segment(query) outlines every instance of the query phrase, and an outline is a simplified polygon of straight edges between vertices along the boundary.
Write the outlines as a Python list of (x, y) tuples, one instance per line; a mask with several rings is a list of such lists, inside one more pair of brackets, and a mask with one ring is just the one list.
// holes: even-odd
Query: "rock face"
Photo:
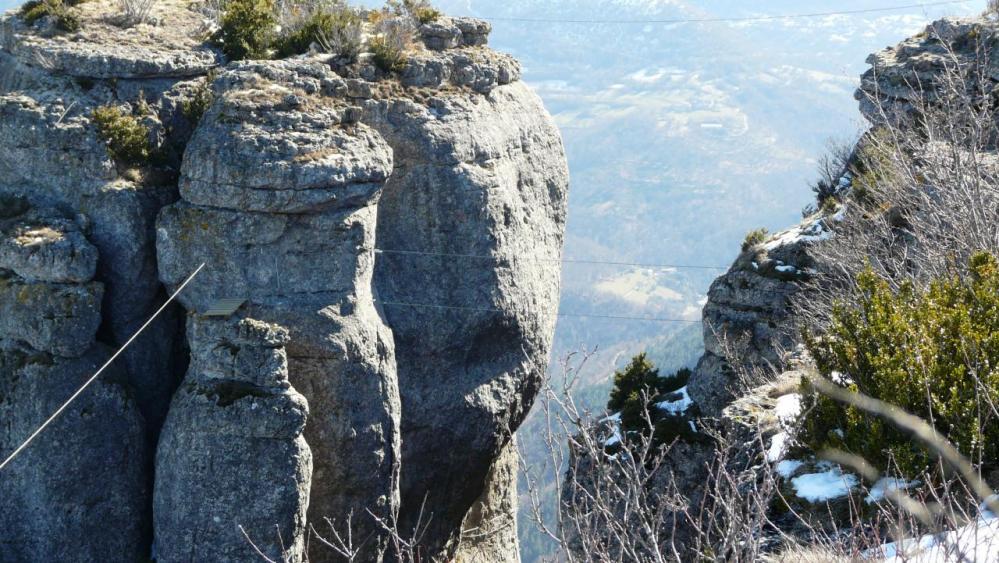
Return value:
[(355, 513), (357, 534), (375, 548), (382, 544), (367, 509), (385, 519), (398, 509), (399, 434), (400, 403), (392, 338), (374, 303), (372, 288), (377, 198), (393, 161), (388, 147), (363, 124), (342, 121), (348, 105), (334, 93), (345, 88), (327, 65), (291, 61), (235, 65), (217, 79), (218, 97), (188, 147), (181, 181), (183, 202), (163, 210), (159, 219), (158, 242), (161, 278), (173, 288), (203, 261), (209, 268), (180, 299), (187, 310), (204, 312), (220, 297), (244, 298), (251, 316), (286, 326), (292, 334), (288, 347), (292, 382), (308, 399), (315, 415), (306, 427), (306, 437), (315, 455), (310, 519), (322, 528), (323, 518), (340, 519)]
[[(99, 378), (30, 445), (0, 472), (0, 562), (37, 561), (93, 561), (136, 560), (144, 555), (149, 528), (147, 475), (144, 464), (148, 449), (144, 421), (129, 394), (123, 370), (113, 367)], [(94, 341), (101, 315), (102, 284), (93, 280), (98, 253), (75, 222), (52, 209), (34, 208), (25, 200), (0, 193), (0, 339), (0, 459), (5, 459), (80, 388), (111, 355), (107, 347)]]
[(980, 91), (974, 93), (984, 97), (992, 94), (999, 79), (999, 64), (994, 53), (999, 25), (992, 21), (980, 19), (945, 18), (928, 25), (924, 31), (898, 44), (871, 55), (866, 61), (872, 66), (862, 77), (860, 89), (856, 93), (863, 116), (874, 125), (913, 116), (922, 108), (938, 100), (940, 94), (952, 86), (946, 83), (955, 78), (972, 74), (976, 77), (967, 83)]
[[(800, 339), (791, 302), (814, 271), (815, 263), (808, 250), (811, 246), (829, 237), (836, 216), (814, 216), (798, 226), (777, 234), (766, 242), (749, 249), (739, 256), (727, 273), (715, 280), (708, 293), (708, 300), (703, 310), (703, 331), (705, 352), (690, 380), (689, 389), (692, 399), (699, 405), (704, 416), (715, 417), (734, 399), (740, 383), (740, 375), (750, 375), (755, 371), (780, 371)], [(729, 365), (733, 359), (738, 366)]]
[(536, 393), (553, 334), (559, 286), (557, 264), (561, 256), (567, 177), (560, 138), (534, 94), (519, 83), (497, 89), (485, 98), (449, 97), (431, 101), (429, 108), (410, 103), (371, 101), (365, 106), (373, 124), (395, 149), (397, 169), (386, 185), (378, 211), (378, 245), (384, 250), (376, 267), (375, 285), (394, 337), (403, 409), (403, 522), (413, 524), (424, 501), (437, 508), (428, 535), (445, 545), (480, 492), (489, 467), (522, 421)]
[[(119, 491), (87, 486), (80, 493), (120, 497), (121, 511), (94, 521), (124, 522), (112, 542), (108, 525), (86, 532), (96, 547), (127, 555), (82, 554), (80, 560), (137, 560), (152, 553), (153, 506), (147, 489), (154, 487), (156, 554), (161, 560), (252, 560), (234, 526), (242, 523), (256, 545), (277, 560), (272, 525), (278, 524), (291, 560), (301, 560), (307, 520), (325, 538), (350, 528), (361, 561), (393, 556), (378, 518), (408, 527), (423, 516), (428, 527), (419, 551), (426, 557), (446, 558), (474, 552), (496, 561), (516, 560), (512, 437), (529, 409), (548, 358), (557, 307), (568, 175), (561, 139), (539, 100), (522, 82), (517, 62), (486, 47), (490, 26), (478, 20), (445, 17), (421, 27), (405, 68), (388, 74), (365, 56), (352, 65), (325, 55), (227, 63), (205, 40), (202, 17), (183, 0), (159, 0), (153, 10), (154, 23), (131, 28), (114, 22), (114, 0), (90, 0), (80, 12), (82, 30), (68, 35), (10, 14), (0, 17), (0, 195), (0, 337), (11, 373), (40, 369), (70, 389), (73, 375), (127, 341), (197, 267), (206, 266), (178, 298), (122, 355), (102, 400), (123, 403), (93, 411), (96, 426), (120, 420), (118, 446), (135, 454), (97, 459), (128, 475)], [(155, 160), (135, 165), (116, 161), (94, 122), (93, 109), (111, 105), (145, 125)], [(29, 431), (34, 404), (18, 398), (2, 447)], [(3, 513), (16, 530), (43, 507), (37, 497)], [(244, 303), (233, 320), (203, 316), (222, 298)], [(339, 559), (314, 538), (308, 556), (313, 562)], [(207, 112), (191, 113), (191, 102), (210, 94)], [(21, 471), (43, 471), (42, 457), (33, 457)], [(489, 533), (462, 537), (462, 522)]]
[(486, 487), (480, 497), (468, 512), (462, 526), (460, 543), (454, 561), (469, 563), (480, 561), (516, 563), (520, 563), (520, 550), (517, 529), (518, 496), (517, 491), (517, 483), (519, 472), (519, 455), (515, 441), (508, 443), (487, 474)]
[(308, 414), (307, 401), (288, 384), (285, 346), (289, 340), (287, 329), (247, 319), (220, 320), (193, 317), (188, 324), (193, 356), (190, 371), (175, 396), (157, 449), (154, 500), (155, 541), (153, 554), (157, 561), (200, 561), (241, 562), (258, 558), (257, 550), (273, 560), (302, 562), (306, 536), (306, 515), (312, 471), (312, 454), (302, 435)]

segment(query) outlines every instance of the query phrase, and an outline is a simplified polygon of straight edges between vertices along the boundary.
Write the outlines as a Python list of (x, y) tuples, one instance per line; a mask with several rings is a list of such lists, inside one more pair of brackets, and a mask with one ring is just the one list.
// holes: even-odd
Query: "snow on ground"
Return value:
[(604, 446), (607, 447), (612, 446), (618, 444), (622, 441), (622, 436), (619, 427), (615, 426), (612, 430), (612, 435), (604, 441)]
[(607, 438), (604, 442), (604, 446), (607, 447), (615, 445), (621, 442), (622, 438), (620, 431), (621, 418), (621, 414), (619, 411), (618, 413), (614, 413), (600, 420), (600, 422), (608, 425), (612, 432), (610, 437)]
[(830, 374), (830, 379), (838, 385), (848, 386), (854, 383), (853, 379), (849, 376), (837, 371), (832, 371)]
[(820, 473), (814, 473), (802, 475), (790, 480), (797, 496), (811, 503), (822, 502), (846, 496), (859, 482), (857, 476), (850, 474), (844, 474), (840, 468), (827, 463), (823, 463), (818, 466), (828, 469)]
[(775, 407), (775, 415), (780, 422), (786, 425), (794, 422), (801, 413), (802, 408), (801, 405), (802, 395), (795, 393), (782, 396), (777, 399)]
[(885, 545), (878, 551), (868, 554), (868, 559), (883, 558), (886, 563), (944, 563), (968, 561), (981, 563), (999, 561), (999, 521), (995, 518), (979, 518), (978, 520), (958, 530), (923, 537), (917, 540), (906, 540)]
[(904, 490), (919, 484), (919, 481), (909, 481), (902, 479), (887, 477), (883, 477), (876, 482), (874, 486), (870, 489), (869, 494), (864, 501), (868, 504), (872, 504), (881, 501), (885, 496), (888, 491)]
[(767, 458), (770, 463), (775, 463), (781, 460), (787, 451), (790, 439), (788, 432), (782, 431), (773, 436), (770, 447), (767, 452)]
[(764, 248), (769, 251), (798, 242), (816, 242), (825, 240), (831, 237), (832, 233), (826, 227), (823, 221), (820, 220), (810, 224), (798, 226), (780, 233), (772, 240), (765, 244)]
[(794, 460), (783, 460), (778, 463), (776, 467), (776, 471), (782, 478), (787, 479), (791, 477), (805, 462)]
[(693, 403), (688, 391), (687, 385), (674, 392), (674, 394), (680, 394), (680, 398), (674, 401), (665, 401), (656, 403), (656, 408), (673, 415), (683, 414)]

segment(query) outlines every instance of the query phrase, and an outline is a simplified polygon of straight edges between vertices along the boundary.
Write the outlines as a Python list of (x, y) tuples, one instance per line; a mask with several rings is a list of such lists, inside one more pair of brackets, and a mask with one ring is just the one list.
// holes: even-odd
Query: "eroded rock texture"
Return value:
[[(114, 367), (104, 374), (0, 474), (0, 562), (134, 560), (144, 555), (149, 529), (146, 510), (148, 486), (145, 464), (147, 449), (145, 426), (121, 368)], [(111, 357), (107, 347), (94, 341), (101, 315), (102, 283), (93, 281), (97, 252), (81, 231), (77, 223), (54, 210), (30, 206), (26, 200), (0, 194), (0, 334), (0, 460), (8, 457)]]
[[(372, 515), (411, 529), (421, 511), (429, 525), (420, 550), (427, 557), (449, 558), (463, 548), (462, 525), (489, 514), (512, 520), (472, 542), (490, 560), (509, 560), (516, 545), (510, 441), (530, 406), (548, 358), (556, 313), (568, 175), (561, 139), (539, 100), (521, 81), (518, 62), (486, 47), (490, 26), (483, 21), (444, 17), (421, 28), (405, 69), (387, 74), (365, 56), (352, 65), (325, 55), (227, 63), (203, 39), (202, 19), (181, 0), (157, 1), (153, 16), (159, 23), (136, 35), (108, 19), (113, 1), (93, 0), (86, 5), (79, 34), (60, 34), (9, 15), (0, 18), (0, 190), (62, 213), (60, 241), (29, 252), (7, 242), (0, 243), (0, 259), (9, 263), (0, 291), (0, 339), (16, 333), (21, 347), (53, 346), (50, 353), (76, 357), (90, 352), (82, 331), (110, 347), (120, 346), (203, 263), (200, 275), (121, 357), (119, 377), (146, 421), (124, 427), (161, 441), (155, 469), (150, 447), (134, 462), (146, 484), (155, 483), (158, 506), (180, 506), (181, 510), (156, 510), (157, 554), (171, 561), (185, 557), (169, 550), (187, 546), (210, 560), (239, 560), (244, 553), (229, 534), (237, 517), (262, 526), (266, 506), (274, 506), (297, 539), (303, 522), (288, 515), (308, 491), (308, 521), (328, 537), (327, 517), (343, 532), (348, 524), (362, 561), (390, 557), (385, 532)], [(199, 319), (218, 299), (243, 301), (237, 316), (287, 328), (288, 379), (309, 403), (309, 418), (281, 385), (246, 379), (242, 366), (210, 364), (230, 325)], [(94, 122), (93, 109), (110, 104), (146, 125), (155, 159), (139, 164), (114, 161)], [(252, 497), (260, 482), (234, 477), (254, 456), (298, 484), (297, 495)], [(148, 555), (153, 517), (149, 497), (136, 494), (135, 526), (146, 534), (129, 546)], [(216, 380), (235, 381), (254, 392), (228, 406), (218, 397)], [(192, 482), (189, 478), (213, 458), (235, 469), (229, 476)], [(313, 455), (311, 479), (293, 431), (298, 423)], [(208, 85), (213, 99), (204, 115), (191, 114), (190, 104)], [(31, 293), (41, 271), (59, 278), (50, 292)], [(338, 559), (322, 542), (311, 541), (311, 561)], [(31, 241), (49, 236), (43, 229), (14, 235)], [(250, 409), (259, 401), (277, 401), (288, 408)], [(262, 439), (280, 419), (280, 435)], [(182, 313), (198, 318), (185, 330)], [(221, 534), (214, 546), (204, 534)]]
[(308, 414), (308, 403), (288, 382), (288, 365), (284, 347), (290, 340), (286, 329), (249, 319), (224, 320), (193, 317), (188, 323), (193, 356), (189, 373), (174, 398), (157, 450), (154, 501), (155, 540), (154, 557), (161, 562), (209, 561), (236, 562), (255, 560), (261, 552), (270, 559), (293, 563), (303, 561), (306, 533), (306, 514), (312, 470), (312, 455), (302, 434)]

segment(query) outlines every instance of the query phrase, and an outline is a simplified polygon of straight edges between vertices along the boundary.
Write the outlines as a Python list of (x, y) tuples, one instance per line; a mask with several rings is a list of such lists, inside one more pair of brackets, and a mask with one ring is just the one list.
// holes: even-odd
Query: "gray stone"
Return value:
[(221, 53), (203, 43), (203, 20), (194, 10), (190, 10), (179, 0), (161, 0), (153, 9), (160, 17), (159, 25), (144, 24), (136, 28), (116, 24), (115, 18), (119, 16), (119, 8), (113, 0), (91, 0), (83, 9), (75, 10), (81, 21), (81, 31), (72, 34), (50, 33), (26, 24), (14, 14), (0, 15), (0, 47), (28, 66), (42, 68), (51, 73), (98, 79), (193, 76), (203, 74), (222, 62)]
[(462, 33), (462, 41), (465, 46), (481, 46), (487, 44), (489, 36), (492, 30), (492, 26), (488, 21), (469, 17), (460, 17), (452, 19)]
[(938, 101), (941, 95), (948, 95), (947, 75), (954, 77), (964, 73), (982, 73), (968, 82), (974, 86), (974, 96), (990, 96), (995, 89), (995, 81), (999, 79), (999, 61), (996, 56), (996, 39), (999, 35), (999, 24), (990, 20), (947, 17), (929, 24), (923, 32), (869, 56), (867, 60), (871, 67), (861, 78), (861, 85), (855, 96), (860, 103), (861, 114), (873, 124), (912, 119), (920, 106)]
[[(50, 207), (85, 217), (89, 224), (88, 239), (100, 252), (96, 278), (105, 286), (104, 319), (112, 344), (123, 345), (163, 302), (162, 288), (157, 277), (154, 242), (154, 221), (159, 208), (177, 198), (177, 188), (168, 184), (140, 184), (121, 179), (90, 119), (94, 100), (68, 91), (33, 91), (0, 96), (0, 190), (22, 196), (36, 206)], [(179, 326), (175, 309), (168, 309), (122, 356), (143, 414), (153, 430), (159, 427), (178, 381), (174, 366), (184, 362), (175, 356), (174, 343)], [(148, 99), (159, 98), (152, 90), (145, 90)]]
[[(19, 563), (28, 561), (78, 562), (141, 561), (147, 554), (149, 489), (145, 463), (147, 452), (144, 423), (123, 382), (126, 376), (114, 365), (0, 473), (0, 563)], [(96, 345), (77, 359), (62, 358), (0, 340), (0, 454), (4, 459), (67, 400), (110, 357), (110, 350)]]
[(455, 561), (479, 561), (495, 563), (521, 563), (517, 524), (519, 460), (517, 445), (514, 438), (503, 450), (493, 463), (487, 476), (485, 488), (480, 497), (468, 512), (463, 523), (459, 547), (455, 556)]
[(419, 32), (425, 46), (429, 49), (436, 51), (441, 51), (458, 47), (462, 44), (462, 32), (451, 18), (441, 17), (435, 21), (420, 25)]
[(451, 17), (442, 15), (432, 22), (420, 25), (419, 34), (425, 46), (429, 49), (436, 51), (444, 51), (461, 47), (474, 47), (486, 45), (492, 29), (490, 24), (483, 20), (466, 17)]
[[(448, 19), (440, 51), (416, 49), (402, 74), (384, 73), (365, 61), (347, 67), (327, 56), (231, 63), (211, 84), (216, 100), (197, 125), (182, 113), (204, 73), (221, 59), (205, 44), (200, 15), (183, 0), (159, 0), (154, 8), (155, 25), (118, 26), (111, 15), (115, 0), (92, 0), (76, 10), (84, 20), (82, 32), (69, 34), (25, 26), (14, 15), (0, 17), (0, 190), (47, 209), (40, 234), (6, 222), (0, 229), (0, 336), (25, 340), (17, 346), (49, 347), (64, 355), (89, 351), (98, 325), (105, 345), (121, 346), (200, 263), (207, 267), (180, 297), (182, 306), (195, 316), (224, 296), (247, 299), (240, 312), (267, 323), (220, 339), (221, 321), (192, 322), (187, 335), (192, 359), (187, 383), (177, 391), (186, 359), (178, 308), (168, 308), (122, 356), (120, 375), (148, 423), (124, 427), (157, 436), (169, 406), (172, 411), (159, 451), (178, 461), (160, 463), (155, 487), (188, 511), (166, 526), (180, 539), (157, 542), (161, 558), (168, 543), (198, 545), (208, 560), (247, 560), (231, 525), (219, 530), (216, 546), (187, 532), (214, 508), (199, 500), (216, 494), (232, 525), (235, 512), (245, 507), (253, 540), (271, 550), (274, 538), (264, 533), (268, 498), (284, 516), (303, 509), (302, 491), (310, 493), (308, 516), (322, 533), (324, 517), (341, 522), (353, 514), (355, 539), (366, 543), (360, 559), (375, 560), (387, 541), (367, 511), (386, 518), (400, 509), (400, 469), (408, 466), (404, 520), (411, 522), (425, 493), (432, 525), (422, 552), (444, 558), (458, 548), (462, 523), (511, 513), (510, 466), (498, 462), (530, 405), (547, 361), (558, 294), (558, 269), (545, 267), (560, 257), (568, 180), (562, 141), (538, 99), (522, 84), (516, 60), (484, 48), (490, 25), (470, 19)], [(98, 105), (137, 108), (141, 96), (152, 110), (142, 117), (165, 164), (119, 171), (90, 117)], [(291, 479), (279, 495), (248, 499), (234, 479), (210, 483), (206, 459), (224, 459), (240, 471), (262, 460)], [(496, 258), (472, 264), (436, 257), (375, 254), (376, 233), (382, 248), (474, 253)], [(516, 543), (508, 526), (480, 548), (498, 554)], [(312, 406), (308, 421), (281, 373), (285, 345), (289, 378)], [(144, 535), (121, 550), (128, 561), (148, 556), (149, 538)], [(51, 316), (74, 295), (89, 296), (79, 315)], [(300, 432), (309, 441), (316, 465), (311, 479), (304, 471)], [(129, 458), (151, 483), (151, 454), (139, 453)], [(152, 529), (151, 514), (126, 512), (135, 527)], [(337, 559), (314, 541), (311, 561)], [(401, 421), (407, 419), (411, 445), (403, 456)], [(402, 371), (409, 395), (404, 416), (399, 388)], [(39, 294), (29, 307), (17, 302), (21, 291)], [(304, 524), (299, 517), (287, 521), (297, 538)], [(144, 491), (129, 498), (148, 507)], [(287, 334), (265, 327), (275, 323), (287, 327)], [(377, 256), (380, 272), (376, 291), (373, 279)]]
[[(35, 212), (26, 212), (7, 219), (0, 216), (0, 269), (6, 269), (31, 282), (81, 283), (93, 280), (96, 273), (97, 250), (84, 236), (74, 221)], [(7, 205), (14, 206), (13, 199), (6, 203), (0, 195), (0, 206)]]
[(217, 298), (234, 297), (248, 300), (245, 310), (253, 317), (286, 326), (292, 335), (288, 348), (291, 381), (308, 400), (315, 415), (310, 420), (304, 433), (314, 453), (314, 474), (309, 519), (321, 526), (325, 517), (340, 519), (352, 511), (357, 516), (359, 538), (374, 533), (376, 528), (365, 516), (368, 509), (384, 516), (398, 503), (399, 402), (391, 337), (374, 306), (371, 291), (375, 210), (371, 207), (330, 210), (316, 215), (278, 215), (221, 210), (182, 203), (163, 209), (158, 230), (160, 272), (168, 286), (174, 287), (202, 261), (209, 266), (180, 297), (188, 311), (205, 311)]
[[(388, 182), (378, 208), (378, 246), (384, 250), (375, 270), (378, 296), (394, 336), (403, 408), (403, 525), (412, 527), (426, 498), (425, 515), (433, 514), (425, 540), (430, 554), (453, 541), (466, 514), (485, 489), (488, 470), (528, 411), (547, 364), (558, 304), (561, 247), (565, 221), (568, 174), (561, 137), (536, 96), (521, 82), (494, 89), (488, 96), (442, 96), (429, 107), (402, 101), (367, 101), (364, 121), (379, 131), (393, 148), (397, 169)], [(392, 254), (392, 250), (427, 254)], [(493, 258), (454, 258), (467, 255)]]
[[(704, 416), (717, 417), (740, 390), (741, 376), (759, 371), (770, 372), (783, 370), (787, 353), (793, 351), (800, 341), (800, 331), (794, 320), (794, 301), (809, 280), (816, 264), (808, 249), (830, 236), (831, 229), (828, 225), (832, 218), (819, 215), (805, 220), (801, 225), (776, 234), (764, 243), (741, 254), (726, 273), (715, 280), (709, 290), (708, 300), (703, 309), (703, 329), (705, 352), (688, 384), (691, 397), (699, 405)], [(729, 364), (730, 359), (737, 363), (734, 370)]]
[[(325, 67), (303, 63), (297, 68), (286, 62), (277, 69), (245, 66), (220, 78), (221, 92), (188, 146), (182, 169), (181, 193), (185, 200), (195, 204), (243, 210), (282, 213), (316, 212), (327, 206), (350, 206), (366, 202), (378, 192), (392, 169), (392, 156), (386, 144), (364, 124), (353, 124), (347, 115), (351, 109), (343, 100), (314, 94), (321, 89), (320, 79), (332, 84), (336, 77)], [(311, 94), (303, 78), (314, 82)], [(319, 81), (310, 75), (320, 74)]]
[(448, 86), (462, 88), (468, 88), (481, 94), (487, 94), (499, 86), (510, 84), (520, 79), (521, 71), (519, 63), (508, 55), (484, 49), (458, 49), (441, 52), (427, 52), (415, 54), (409, 57), (406, 67), (401, 74), (401, 81), (404, 86), (440, 89)]
[(288, 362), (283, 346), (289, 341), (286, 329), (248, 319), (192, 319), (189, 324), (192, 354), (191, 368), (171, 406), (157, 452), (154, 500), (155, 559), (164, 562), (189, 561), (243, 562), (258, 559), (257, 549), (271, 559), (294, 563), (303, 561), (306, 535), (306, 515), (312, 471), (312, 454), (302, 434), (308, 414), (308, 402), (287, 383)]
[(67, 357), (79, 357), (89, 350), (101, 321), (100, 306), (104, 287), (98, 282), (77, 285), (34, 283), (26, 282), (16, 277), (5, 277), (0, 272), (0, 339), (23, 341), (35, 349)]

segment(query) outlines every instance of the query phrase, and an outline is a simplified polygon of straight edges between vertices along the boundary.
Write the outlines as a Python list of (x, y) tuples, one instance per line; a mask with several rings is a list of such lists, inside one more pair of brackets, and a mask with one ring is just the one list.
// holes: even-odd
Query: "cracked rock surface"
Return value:
[[(429, 516), (421, 553), (442, 559), (476, 551), (491, 561), (517, 561), (513, 436), (530, 407), (547, 364), (558, 301), (559, 273), (569, 177), (561, 137), (537, 96), (521, 82), (518, 62), (486, 47), (490, 26), (479, 20), (445, 17), (421, 27), (405, 68), (386, 74), (366, 56), (351, 64), (318, 53), (282, 60), (227, 62), (205, 42), (201, 16), (181, 0), (157, 1), (153, 23), (127, 28), (108, 20), (113, 0), (90, 0), (81, 12), (82, 31), (71, 35), (25, 24), (13, 14), (0, 16), (0, 197), (31, 209), (0, 213), (0, 340), (11, 348), (58, 359), (44, 368), (55, 374), (126, 341), (201, 263), (206, 268), (120, 358), (114, 380), (128, 401), (108, 412), (134, 453), (113, 470), (132, 472), (118, 493), (129, 523), (113, 542), (105, 528), (89, 530), (94, 543), (113, 546), (128, 557), (83, 555), (80, 560), (131, 561), (154, 553), (163, 560), (248, 560), (233, 526), (242, 523), (259, 547), (275, 549), (264, 523), (278, 523), (296, 561), (304, 558), (305, 526), (326, 529), (326, 518), (349, 524), (361, 547), (360, 560), (378, 560), (388, 543), (376, 519), (398, 514), (402, 527)], [(147, 126), (155, 160), (129, 165), (115, 160), (92, 118), (94, 109), (109, 104)], [(203, 316), (222, 298), (242, 303), (230, 319)], [(462, 536), (462, 523), (487, 519), (491, 527), (486, 537)], [(188, 102), (210, 90), (211, 101), (203, 115), (191, 116)], [(337, 555), (312, 540), (310, 561), (337, 561)], [(457, 253), (492, 257), (472, 263), (453, 258)], [(252, 339), (240, 323), (261, 323)], [(50, 469), (35, 457), (30, 472)]]

